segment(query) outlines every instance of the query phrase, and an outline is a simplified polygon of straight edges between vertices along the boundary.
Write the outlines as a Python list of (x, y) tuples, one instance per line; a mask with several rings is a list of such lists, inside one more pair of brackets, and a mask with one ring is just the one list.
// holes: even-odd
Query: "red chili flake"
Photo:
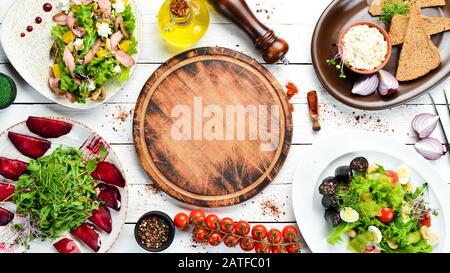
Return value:
[(292, 82), (288, 82), (286, 85), (287, 90), (286, 95), (289, 101), (290, 100), (299, 92), (299, 91), (297, 86)]

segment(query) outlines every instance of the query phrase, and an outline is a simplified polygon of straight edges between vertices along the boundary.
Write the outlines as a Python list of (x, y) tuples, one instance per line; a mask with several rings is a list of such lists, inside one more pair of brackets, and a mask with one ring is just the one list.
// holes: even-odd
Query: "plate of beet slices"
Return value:
[[(128, 189), (122, 166), (118, 158), (106, 141), (93, 131), (81, 123), (65, 118), (30, 117), (27, 120), (14, 125), (0, 135), (0, 252), (49, 252), (74, 253), (107, 252), (116, 241), (123, 227), (126, 218), (128, 199)], [(62, 146), (78, 148), (82, 153), (84, 161), (93, 158), (100, 158), (91, 176), (96, 180), (95, 190), (97, 194), (98, 210), (92, 211), (91, 216), (81, 225), (71, 230), (63, 233), (59, 238), (42, 240), (37, 239), (30, 241), (28, 249), (23, 245), (15, 242), (18, 232), (17, 225), (26, 225), (27, 218), (16, 214), (16, 207), (11, 197), (14, 192), (15, 184), (21, 175), (27, 173), (28, 161), (50, 154), (57, 148)]]

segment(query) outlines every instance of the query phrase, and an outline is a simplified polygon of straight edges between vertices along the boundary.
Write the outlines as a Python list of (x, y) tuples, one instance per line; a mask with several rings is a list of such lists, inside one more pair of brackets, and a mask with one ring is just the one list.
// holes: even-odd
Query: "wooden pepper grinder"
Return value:
[(228, 18), (242, 29), (251, 38), (255, 45), (255, 48), (262, 53), (263, 58), (267, 63), (272, 64), (280, 60), (285, 62), (284, 57), (289, 49), (288, 43), (283, 39), (277, 37), (273, 31), (259, 21), (251, 11), (248, 6), (245, 0), (209, 0), (216, 10)]

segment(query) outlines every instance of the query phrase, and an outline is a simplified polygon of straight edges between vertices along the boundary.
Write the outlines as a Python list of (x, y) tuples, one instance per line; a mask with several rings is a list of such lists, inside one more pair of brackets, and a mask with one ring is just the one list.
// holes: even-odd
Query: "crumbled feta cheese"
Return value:
[(123, 0), (116, 0), (116, 1), (112, 6), (118, 14), (119, 13), (120, 13), (124, 12), (125, 8), (125, 4), (124, 4)]
[(382, 33), (377, 28), (366, 25), (358, 25), (351, 28), (345, 33), (342, 41), (343, 43), (343, 51), (344, 61), (354, 68), (361, 70), (372, 70), (378, 67), (385, 61), (388, 50), (388, 45)]
[(84, 49), (84, 46), (83, 39), (78, 38), (73, 42), (74, 48), (78, 51), (80, 51)]
[(91, 91), (93, 91), (97, 88), (96, 87), (95, 81), (91, 80), (90, 80), (88, 85), (88, 89)]
[(70, 0), (59, 0), (57, 4), (57, 8), (58, 6), (62, 11), (67, 12), (69, 11), (70, 7)]
[(106, 38), (113, 33), (111, 29), (107, 23), (102, 22), (102, 23), (98, 25), (97, 30), (98, 35), (102, 37)]
[(118, 65), (117, 65), (113, 68), (113, 72), (116, 73), (120, 73), (121, 71), (121, 67)]

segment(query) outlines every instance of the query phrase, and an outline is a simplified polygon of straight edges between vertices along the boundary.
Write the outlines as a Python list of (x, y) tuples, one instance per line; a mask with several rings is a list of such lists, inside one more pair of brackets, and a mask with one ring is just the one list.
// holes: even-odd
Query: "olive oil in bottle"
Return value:
[(209, 13), (204, 0), (166, 0), (161, 7), (158, 16), (158, 24), (159, 30), (163, 38), (168, 42), (173, 45), (181, 47), (187, 47), (192, 45), (202, 38), (209, 26)]

